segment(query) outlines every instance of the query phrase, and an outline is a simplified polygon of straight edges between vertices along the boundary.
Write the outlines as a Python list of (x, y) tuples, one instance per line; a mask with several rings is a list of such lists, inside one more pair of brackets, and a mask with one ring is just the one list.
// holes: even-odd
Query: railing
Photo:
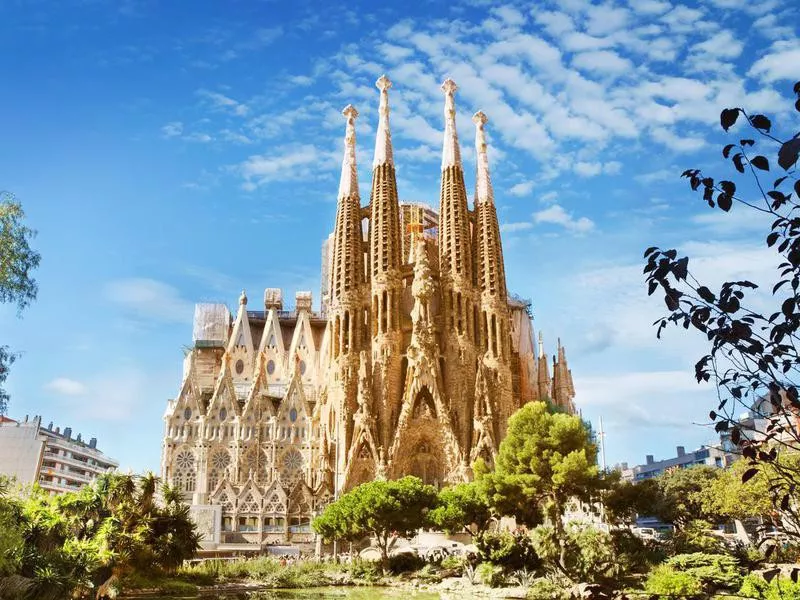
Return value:
[(304, 525), (293, 525), (289, 526), (289, 533), (311, 533), (311, 527), (308, 523)]

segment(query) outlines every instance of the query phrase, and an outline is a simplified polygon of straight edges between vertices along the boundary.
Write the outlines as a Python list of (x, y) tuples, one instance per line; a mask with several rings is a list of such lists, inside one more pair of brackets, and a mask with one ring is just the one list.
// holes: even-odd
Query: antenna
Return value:
[(601, 460), (602, 469), (605, 473), (606, 469), (605, 443), (605, 433), (603, 428), (603, 424), (602, 415), (599, 418), (599, 426), (598, 437), (600, 442)]

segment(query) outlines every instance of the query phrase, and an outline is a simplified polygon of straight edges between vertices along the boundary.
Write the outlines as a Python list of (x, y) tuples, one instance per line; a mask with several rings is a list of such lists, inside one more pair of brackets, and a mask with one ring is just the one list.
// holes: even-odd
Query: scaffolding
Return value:
[(210, 347), (219, 346), (224, 346), (226, 342), (231, 321), (231, 316), (227, 306), (223, 304), (202, 303), (195, 305), (194, 321), (193, 328), (193, 341), (196, 346)]

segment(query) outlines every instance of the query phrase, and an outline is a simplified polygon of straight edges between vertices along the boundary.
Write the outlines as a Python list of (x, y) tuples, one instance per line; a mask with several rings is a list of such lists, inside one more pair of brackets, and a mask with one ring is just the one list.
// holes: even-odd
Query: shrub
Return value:
[(431, 564), (426, 564), (423, 568), (416, 573), (416, 577), (421, 581), (427, 583), (438, 583), (442, 581), (442, 577), (435, 566)]
[(699, 520), (695, 520), (688, 523), (683, 529), (674, 531), (668, 540), (667, 545), (669, 554), (681, 554), (702, 552), (712, 554), (724, 554), (726, 550), (725, 542), (717, 536), (711, 533), (710, 526), (706, 521)]
[(564, 549), (564, 564), (561, 564), (560, 548), (554, 528), (550, 526), (539, 526), (533, 532), (533, 539), (536, 551), (551, 573), (562, 573), (568, 576), (572, 581), (579, 582), (605, 584), (615, 584), (626, 574), (625, 564), (616, 553), (612, 537), (607, 533), (590, 525), (577, 523), (571, 523), (566, 527), (565, 538), (562, 542)]
[(701, 582), (694, 574), (682, 572), (677, 572), (667, 565), (659, 565), (650, 573), (646, 582), (645, 589), (648, 593), (662, 596), (693, 597), (697, 597), (701, 595), (703, 591), (703, 587)]
[(408, 552), (402, 552), (389, 557), (388, 567), (390, 572), (397, 574), (405, 572), (415, 571), (421, 569), (425, 564), (424, 560), (416, 554)]
[(527, 600), (561, 600), (566, 598), (567, 594), (563, 588), (548, 578), (537, 578), (528, 588), (526, 596)]
[(763, 579), (760, 575), (753, 574), (749, 574), (743, 578), (742, 586), (739, 591), (739, 595), (748, 598), (752, 598), (756, 600), (796, 600), (800, 599), (800, 583), (793, 582), (789, 579), (777, 577), (768, 582)]
[(451, 570), (461, 570), (466, 562), (464, 557), (457, 555), (451, 555), (446, 557), (442, 560), (440, 565), (442, 569)]
[(500, 533), (485, 532), (475, 538), (475, 543), (478, 549), (481, 561), (489, 562), (502, 567), (509, 572), (525, 568), (530, 569), (538, 569), (541, 563), (534, 547), (533, 541), (526, 533), (512, 533), (505, 531)]
[(619, 564), (622, 573), (646, 573), (655, 565), (661, 563), (666, 557), (663, 547), (657, 541), (647, 541), (635, 535), (629, 529), (617, 529), (610, 532), (613, 550)]
[(356, 559), (348, 565), (348, 570), (351, 577), (356, 583), (365, 583), (369, 584), (377, 582), (381, 577), (381, 571), (378, 562), (360, 559)]
[(699, 580), (707, 592), (723, 589), (731, 590), (739, 588), (742, 580), (737, 561), (734, 557), (727, 555), (696, 553), (679, 555), (669, 558), (664, 564), (676, 571), (690, 573)]
[(482, 562), (476, 569), (476, 579), (480, 582), (491, 587), (501, 587), (504, 583), (504, 576), (501, 568), (488, 562)]

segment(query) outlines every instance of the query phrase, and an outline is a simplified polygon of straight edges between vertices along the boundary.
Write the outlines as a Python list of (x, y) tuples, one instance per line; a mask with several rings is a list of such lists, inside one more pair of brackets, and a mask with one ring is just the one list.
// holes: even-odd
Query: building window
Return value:
[(241, 374), (244, 370), (244, 364), (243, 360), (240, 359), (236, 361), (235, 368), (237, 374)]
[(192, 409), (187, 407), (184, 411), (184, 417), (187, 421), (188, 420), (190, 419), (192, 415)]
[(270, 359), (267, 364), (266, 368), (269, 375), (273, 374), (275, 370), (275, 364), (274, 360)]

